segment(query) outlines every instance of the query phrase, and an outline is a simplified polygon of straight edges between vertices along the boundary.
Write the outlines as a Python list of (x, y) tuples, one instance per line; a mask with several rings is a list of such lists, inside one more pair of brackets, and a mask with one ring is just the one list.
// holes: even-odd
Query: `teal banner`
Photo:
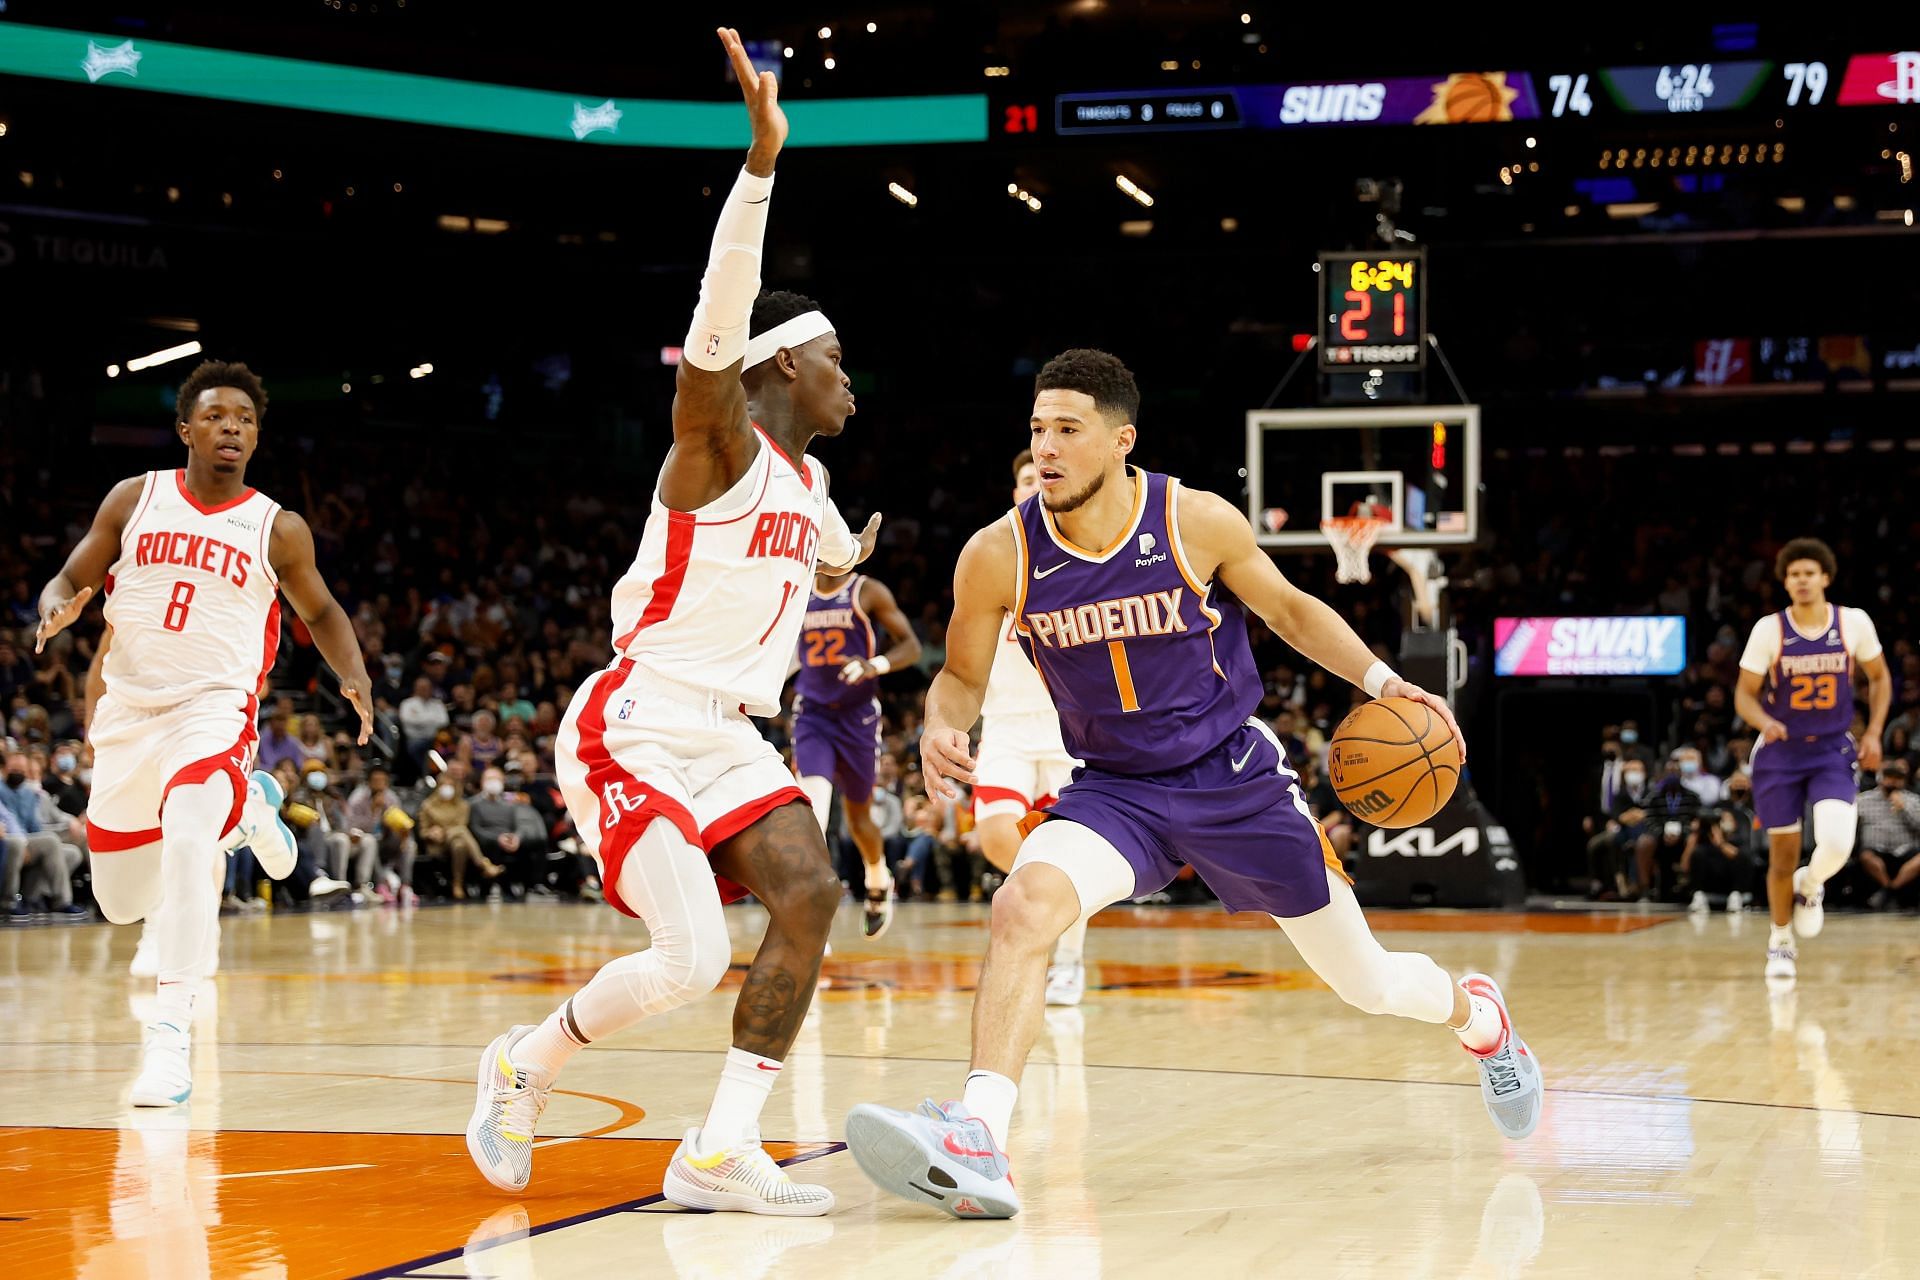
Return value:
[[(745, 148), (749, 140), (748, 122), (740, 101), (713, 102), (579, 95), (370, 69), (0, 22), (0, 72), (117, 90), (131, 89), (409, 123), (605, 145), (695, 149)], [(785, 102), (793, 147), (979, 142), (987, 138), (987, 100), (983, 94), (897, 98), (805, 100)]]

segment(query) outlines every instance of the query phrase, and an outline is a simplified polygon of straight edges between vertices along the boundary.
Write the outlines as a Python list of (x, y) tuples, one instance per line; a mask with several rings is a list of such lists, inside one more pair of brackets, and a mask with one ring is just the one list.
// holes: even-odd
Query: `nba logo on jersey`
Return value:
[(628, 698), (623, 701), (616, 717), (624, 721), (629, 719), (634, 703), (634, 699)]

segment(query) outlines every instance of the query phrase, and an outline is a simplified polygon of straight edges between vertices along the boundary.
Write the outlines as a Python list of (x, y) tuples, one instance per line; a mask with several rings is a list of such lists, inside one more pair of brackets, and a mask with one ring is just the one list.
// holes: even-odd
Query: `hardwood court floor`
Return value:
[[(1079, 1277), (1920, 1276), (1920, 1237), (1911, 1212), (1920, 1178), (1920, 919), (1831, 916), (1826, 935), (1805, 945), (1797, 992), (1771, 996), (1761, 978), (1765, 920), (1661, 916), (1375, 913), (1388, 946), (1426, 950), (1453, 971), (1484, 967), (1501, 981), (1551, 1084), (1547, 1116), (1533, 1139), (1506, 1144), (1484, 1116), (1471, 1066), (1443, 1030), (1351, 1012), (1311, 977), (1277, 929), (1207, 911), (1116, 908), (1095, 921), (1087, 1003), (1048, 1014), (1013, 1127), (1014, 1162), (1027, 1210), (1011, 1223), (959, 1223), (878, 1195), (837, 1142), (847, 1108), (869, 1099), (903, 1107), (958, 1091), (985, 913), (977, 907), (907, 905), (887, 938), (868, 944), (847, 907), (818, 1000), (764, 1119), (770, 1148), (839, 1195), (835, 1215), (808, 1221), (681, 1213), (659, 1199), (660, 1176), (676, 1138), (703, 1115), (727, 1038), (730, 992), (643, 1026), (575, 1058), (546, 1117), (529, 1194), (495, 1194), (469, 1167), (462, 1138), (479, 1046), (510, 1022), (535, 1020), (642, 931), (605, 908), (501, 906), (227, 919), (216, 1009), (200, 1021), (193, 1102), (169, 1113), (127, 1109), (145, 984), (124, 976), (136, 931), (106, 927), (0, 930), (0, 1254), (7, 1275), (42, 1277), (767, 1277)], [(752, 907), (729, 910), (741, 962), (762, 918)]]

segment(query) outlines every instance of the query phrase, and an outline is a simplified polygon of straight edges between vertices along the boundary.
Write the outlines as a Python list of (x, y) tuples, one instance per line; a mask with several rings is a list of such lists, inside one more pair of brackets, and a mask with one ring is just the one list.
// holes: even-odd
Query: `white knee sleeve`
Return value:
[(829, 822), (832, 793), (832, 783), (830, 779), (818, 776), (803, 776), (798, 779), (798, 786), (806, 795), (813, 809), (823, 836), (826, 832)]
[(1822, 882), (1831, 879), (1843, 867), (1850, 857), (1854, 846), (1857, 822), (1857, 809), (1855, 805), (1839, 799), (1825, 799), (1814, 802), (1813, 811), (1815, 846), (1810, 862), (1813, 873)]
[(1043, 863), (1056, 867), (1069, 878), (1080, 898), (1082, 920), (1101, 909), (1134, 895), (1136, 878), (1132, 866), (1105, 837), (1086, 826), (1063, 818), (1045, 821), (1021, 842), (1010, 877), (1029, 864)]
[(644, 920), (651, 932), (650, 949), (609, 961), (572, 1000), (581, 1032), (596, 1041), (651, 1015), (667, 1011), (702, 996), (716, 987), (731, 963), (731, 948), (723, 909), (705, 853), (689, 843), (670, 822), (653, 821), (623, 861), (617, 887), (621, 899)]
[(1348, 884), (1328, 870), (1330, 900), (1328, 905), (1303, 917), (1276, 920), (1312, 970), (1346, 1002), (1366, 1012), (1406, 1017), (1426, 1022), (1443, 1023), (1452, 1015), (1455, 986), (1450, 976), (1425, 954), (1386, 951), (1373, 936)]

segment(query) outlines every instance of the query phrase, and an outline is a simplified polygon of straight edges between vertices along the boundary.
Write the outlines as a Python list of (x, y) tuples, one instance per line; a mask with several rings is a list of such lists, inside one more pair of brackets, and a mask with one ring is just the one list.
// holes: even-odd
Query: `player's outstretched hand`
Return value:
[(344, 679), (341, 684), (341, 692), (356, 710), (359, 715), (361, 723), (357, 741), (358, 745), (365, 745), (370, 739), (373, 724), (371, 686), (370, 678), (364, 674)]
[(970, 741), (966, 732), (948, 727), (930, 728), (923, 730), (921, 745), (923, 778), (932, 794), (946, 800), (957, 801), (961, 796), (952, 779), (972, 785), (976, 780), (973, 772), (974, 760), (969, 751)]
[(747, 169), (761, 178), (771, 175), (778, 155), (788, 135), (788, 122), (778, 102), (778, 80), (774, 73), (756, 71), (736, 29), (721, 26), (717, 33), (730, 60), (748, 109), (752, 130)]
[(94, 593), (94, 588), (90, 586), (83, 588), (66, 601), (54, 603), (51, 607), (44, 609), (36, 631), (35, 644), (36, 655), (43, 651), (45, 642), (72, 624), (81, 614)]
[(1403, 697), (1424, 703), (1444, 719), (1450, 728), (1462, 761), (1466, 760), (1466, 747), (1463, 734), (1450, 708), (1444, 699), (1404, 680), (1396, 677), (1387, 681), (1382, 687), (1381, 697)]
[(869, 558), (877, 545), (877, 539), (882, 517), (880, 512), (875, 511), (857, 538), (859, 553), (854, 562), (855, 567)]
[(1868, 733), (1858, 747), (1857, 762), (1861, 770), (1878, 771), (1883, 763), (1883, 750), (1879, 738)]

